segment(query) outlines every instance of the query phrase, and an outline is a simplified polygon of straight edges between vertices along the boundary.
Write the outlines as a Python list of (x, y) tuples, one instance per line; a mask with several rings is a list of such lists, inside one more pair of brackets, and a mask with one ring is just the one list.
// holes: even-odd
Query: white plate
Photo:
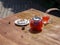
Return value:
[(29, 20), (25, 19), (24, 20), (20, 19), (17, 19), (17, 21), (16, 19), (14, 23), (17, 25), (25, 25), (29, 24)]

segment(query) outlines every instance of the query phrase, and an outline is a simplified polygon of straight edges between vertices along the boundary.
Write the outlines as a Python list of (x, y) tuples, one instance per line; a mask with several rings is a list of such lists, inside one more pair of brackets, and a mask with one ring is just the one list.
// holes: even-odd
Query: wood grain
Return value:
[[(3, 19), (0, 19), (0, 34), (2, 39), (0, 39), (0, 42), (1, 42), (1, 40), (3, 40), (4, 39), (4, 41), (2, 41), (3, 43), (0, 43), (0, 44), (3, 44), (3, 45), (9, 45), (9, 44), (6, 43), (10, 43), (10, 45), (60, 45), (60, 17), (55, 17), (56, 16), (50, 15), (51, 18), (51, 23), (50, 24), (48, 24), (47, 25), (43, 27), (42, 32), (36, 34), (33, 34), (33, 33), (29, 32), (29, 29), (30, 29), (29, 25), (25, 27), (25, 30), (21, 30), (21, 27), (20, 26), (17, 26), (14, 23), (15, 20), (19, 18), (27, 18), (27, 19), (30, 19), (35, 16), (34, 15), (37, 15), (37, 16), (42, 17), (43, 15), (49, 15), (49, 14), (47, 14), (42, 12), (34, 9), (31, 9), (15, 14)], [(4, 42), (5, 40), (7, 40), (6, 42)], [(9, 22), (11, 23), (9, 24)]]
[(0, 35), (0, 45), (18, 45), (18, 44), (4, 37), (5, 36)]

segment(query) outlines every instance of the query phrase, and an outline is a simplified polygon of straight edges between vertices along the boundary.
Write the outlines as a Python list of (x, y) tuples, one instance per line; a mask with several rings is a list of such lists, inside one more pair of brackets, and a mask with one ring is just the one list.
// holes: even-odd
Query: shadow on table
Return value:
[(31, 30), (30, 28), (29, 32), (33, 34), (41, 33), (42, 31), (43, 30), (36, 31), (38, 30)]

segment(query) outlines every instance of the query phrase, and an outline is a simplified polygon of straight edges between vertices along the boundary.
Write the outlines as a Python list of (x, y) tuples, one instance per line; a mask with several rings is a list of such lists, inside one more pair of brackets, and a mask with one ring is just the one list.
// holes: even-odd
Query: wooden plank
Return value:
[[(1, 35), (2, 35), (11, 40), (19, 44), (20, 45), (26, 45), (20, 41), (23, 41), (21, 40), (21, 36), (19, 35), (20, 33), (14, 28), (10, 26), (6, 20), (2, 20), (4, 21), (1, 21), (0, 25), (1, 23), (0, 27), (1, 25), (0, 29)], [(4, 28), (1, 27), (4, 26)], [(5, 27), (5, 31), (4, 29)], [(2, 24), (2, 22), (3, 22), (3, 23)], [(8, 27), (8, 28), (7, 29), (7, 27)], [(10, 28), (12, 29), (9, 29)], [(15, 37), (15, 38), (14, 39), (14, 37)]]
[(19, 45), (17, 44), (14, 42), (13, 42), (10, 40), (1, 35), (0, 36), (0, 45)]
[[(1, 26), (0, 29), (2, 30), (0, 31), (1, 34), (7, 38), (19, 44), (23, 43), (25, 45), (25, 44), (27, 45), (30, 44), (30, 45), (35, 45), (40, 43), (37, 42), (35, 43), (34, 40), (31, 40), (31, 37), (29, 38), (29, 36), (26, 35), (24, 32), (21, 30), (21, 27), (16, 27), (12, 21), (12, 20), (14, 20), (13, 18), (11, 18), (11, 25), (8, 24), (6, 24), (8, 22), (4, 20), (4, 21), (1, 21), (1, 22), (5, 22), (5, 23), (3, 23), (3, 25), (1, 24)], [(4, 27), (6, 30), (4, 31), (4, 29), (1, 29), (2, 28), (2, 26), (4, 26)], [(23, 36), (24, 38), (20, 37)], [(11, 28), (10, 30), (9, 28)], [(6, 35), (5, 33), (7, 33)], [(24, 33), (25, 35), (23, 35)], [(34, 43), (32, 44), (32, 42)], [(4, 33), (4, 32), (6, 32)], [(16, 18), (15, 18), (16, 19)], [(6, 24), (6, 25), (5, 24)], [(13, 25), (12, 24), (13, 24)], [(4, 25), (5, 25), (5, 26)], [(8, 27), (8, 28), (7, 27)], [(15, 37), (15, 38), (14, 38)], [(29, 39), (28, 38), (29, 38)], [(28, 40), (27, 39), (28, 39)]]
[[(29, 26), (29, 25), (25, 27), (25, 30), (21, 30), (21, 27), (15, 25), (14, 22), (14, 21), (19, 18), (24, 18), (31, 19), (31, 18), (35, 16), (33, 15), (36, 15), (40, 17), (44, 15), (49, 15), (49, 14), (44, 13), (40, 11), (33, 9), (29, 9), (31, 10), (24, 11), (20, 13), (14, 14), (14, 15), (0, 20), (0, 34), (7, 38), (8, 39), (19, 44), (24, 45), (60, 45), (60, 29), (59, 31), (60, 27), (59, 28), (60, 24), (59, 21), (60, 23), (60, 18), (58, 17), (52, 16), (51, 14), (50, 16), (52, 20), (52, 23), (49, 24), (43, 27), (43, 29), (41, 33), (33, 34), (29, 32), (30, 27)], [(11, 22), (10, 23), (10, 24), (7, 23)], [(3, 27), (4, 27), (4, 28), (3, 29)], [(14, 39), (14, 37), (15, 37), (15, 38)]]

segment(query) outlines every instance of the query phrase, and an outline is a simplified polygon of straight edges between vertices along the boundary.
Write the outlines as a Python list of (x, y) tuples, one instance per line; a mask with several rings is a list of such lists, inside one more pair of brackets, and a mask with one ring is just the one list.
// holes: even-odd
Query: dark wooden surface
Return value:
[[(0, 19), (0, 45), (60, 45), (60, 17), (58, 17), (51, 15), (50, 14), (51, 19), (51, 23), (46, 25), (46, 26), (43, 27), (42, 32), (35, 34), (34, 34), (30, 32), (29, 31), (29, 27), (30, 29), (29, 25), (25, 27), (25, 30), (21, 30), (21, 27), (20, 26), (16, 26), (14, 23), (15, 20), (19, 18), (24, 18), (31, 19), (31, 18), (35, 16), (33, 15), (36, 15), (40, 17), (44, 15), (49, 15), (49, 14), (44, 13), (40, 11), (34, 9), (31, 9), (24, 11), (10, 16), (2, 19)], [(10, 21), (10, 25), (9, 23)]]

